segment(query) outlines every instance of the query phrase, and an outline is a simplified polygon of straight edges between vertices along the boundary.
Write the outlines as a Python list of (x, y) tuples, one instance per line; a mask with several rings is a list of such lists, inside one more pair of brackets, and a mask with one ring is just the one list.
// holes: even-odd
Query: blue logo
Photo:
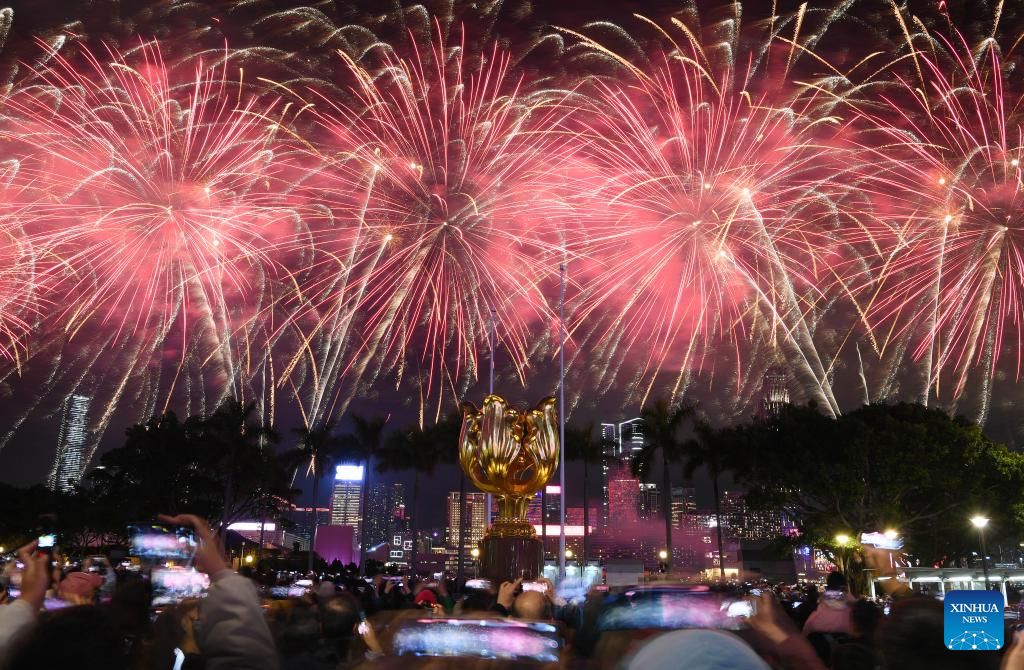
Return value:
[(953, 650), (997, 650), (1002, 648), (1004, 643), (1004, 632), (1003, 597), (999, 591), (971, 590), (952, 590), (946, 593), (944, 601), (944, 641), (947, 648)]

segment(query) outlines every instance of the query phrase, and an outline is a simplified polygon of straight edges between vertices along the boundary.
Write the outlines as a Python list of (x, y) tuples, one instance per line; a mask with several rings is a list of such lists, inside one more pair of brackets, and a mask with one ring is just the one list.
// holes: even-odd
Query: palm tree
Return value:
[(707, 468), (712, 480), (713, 487), (717, 542), (719, 557), (720, 577), (724, 582), (725, 576), (724, 565), (725, 561), (720, 503), (719, 478), (723, 470), (726, 457), (726, 445), (712, 426), (703, 418), (697, 418), (694, 422), (693, 430), (694, 436), (683, 443), (680, 448), (681, 455), (685, 460), (684, 477), (691, 478), (696, 469), (703, 466)]
[(342, 448), (349, 459), (362, 461), (364, 477), (361, 499), (360, 562), (359, 567), (361, 576), (365, 576), (367, 543), (369, 534), (368, 507), (371, 482), (371, 468), (374, 455), (381, 450), (384, 429), (389, 417), (383, 416), (368, 418), (354, 414), (349, 417), (354, 430), (341, 438)]
[[(255, 403), (244, 404), (234, 400), (227, 400), (218, 407), (213, 414), (207, 417), (192, 417), (186, 423), (186, 428), (196, 439), (208, 458), (212, 461), (214, 470), (222, 474), (224, 481), (223, 495), (222, 532), (237, 517), (249, 510), (261, 488), (263, 476), (261, 471), (265, 445), (278, 441), (278, 436), (273, 427), (253, 417), (256, 408)], [(239, 490), (245, 492), (244, 498), (238, 495)]]
[(317, 427), (306, 426), (292, 431), (300, 438), (294, 449), (282, 455), (282, 459), (286, 466), (297, 471), (299, 467), (306, 465), (306, 475), (313, 474), (313, 499), (311, 509), (312, 518), (310, 542), (308, 557), (308, 570), (313, 571), (314, 553), (313, 548), (319, 520), (318, 510), (319, 496), (319, 484), (324, 472), (328, 471), (334, 464), (343, 458), (345, 451), (343, 441), (333, 433), (336, 421), (332, 419)]
[(596, 464), (602, 464), (608, 444), (604, 440), (594, 438), (594, 424), (590, 423), (584, 426), (566, 426), (565, 431), (565, 447), (567, 460), (583, 462), (583, 523), (584, 527), (582, 561), (585, 567), (589, 554), (589, 466)]
[(415, 424), (395, 432), (387, 439), (378, 459), (377, 470), (381, 472), (392, 470), (412, 470), (414, 474), (411, 523), (412, 542), (411, 571), (414, 576), (417, 570), (418, 542), (418, 524), (419, 516), (418, 503), (420, 474), (431, 474), (438, 464), (444, 459), (434, 431), (430, 428), (423, 428)]
[(641, 413), (645, 429), (643, 449), (634, 456), (631, 465), (634, 474), (645, 477), (654, 461), (655, 453), (660, 451), (662, 459), (663, 483), (663, 507), (665, 527), (665, 542), (667, 554), (666, 569), (670, 571), (673, 552), (672, 534), (671, 479), (669, 463), (679, 459), (681, 441), (678, 437), (684, 423), (694, 415), (695, 409), (690, 405), (671, 405), (667, 399), (659, 399), (655, 403), (644, 408)]

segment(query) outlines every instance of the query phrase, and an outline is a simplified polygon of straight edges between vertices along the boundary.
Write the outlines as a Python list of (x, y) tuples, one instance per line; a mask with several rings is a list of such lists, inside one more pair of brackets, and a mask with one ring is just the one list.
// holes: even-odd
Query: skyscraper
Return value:
[[(472, 548), (477, 547), (486, 529), (486, 493), (466, 493), (466, 525), (462, 543), (466, 550), (467, 558)], [(447, 528), (448, 546), (454, 555), (457, 551), (460, 526), (460, 518), (461, 508), (458, 491), (449, 492), (448, 501), (448, 524)]]
[(331, 525), (345, 525), (353, 527), (353, 549), (358, 548), (362, 524), (361, 502), (362, 488), (364, 479), (363, 466), (359, 465), (345, 464), (336, 466), (335, 482), (332, 493), (331, 504)]
[(780, 367), (771, 367), (766, 372), (763, 379), (761, 403), (759, 409), (759, 414), (762, 419), (767, 419), (777, 415), (785, 405), (790, 402), (787, 383), (789, 379), (785, 369)]
[(72, 394), (65, 398), (62, 409), (62, 415), (55, 457), (47, 483), (48, 489), (66, 492), (72, 490), (80, 481), (86, 466), (86, 451), (88, 440), (87, 414), (91, 400), (89, 396)]
[(547, 485), (545, 489), (546, 506), (544, 518), (547, 524), (552, 524), (556, 525), (560, 523), (561, 511), (561, 487), (558, 485)]
[(607, 501), (608, 507), (614, 511), (615, 525), (621, 527), (625, 524), (636, 523), (639, 519), (638, 513), (640, 488), (638, 479), (632, 475), (627, 461), (618, 461), (616, 466), (609, 473), (608, 489), (609, 495)]
[(696, 511), (696, 488), (679, 486), (672, 486), (671, 508), (672, 522), (673, 527), (679, 528), (683, 527), (684, 515), (693, 515)]
[(638, 482), (637, 513), (641, 519), (653, 519), (658, 518), (661, 514), (661, 494), (656, 484), (652, 483), (648, 483)]
[(617, 470), (623, 461), (642, 449), (644, 445), (643, 428), (643, 419), (636, 417), (619, 423), (601, 423), (601, 430), (602, 440), (605, 446), (602, 462), (601, 477), (602, 490), (601, 527), (607, 527), (609, 518), (609, 503), (611, 494), (609, 488), (610, 478), (612, 471)]
[(391, 493), (391, 486), (383, 482), (375, 482), (371, 489), (369, 497), (369, 507), (365, 521), (367, 525), (367, 541), (370, 548), (388, 541), (393, 521), (393, 507), (390, 501)]

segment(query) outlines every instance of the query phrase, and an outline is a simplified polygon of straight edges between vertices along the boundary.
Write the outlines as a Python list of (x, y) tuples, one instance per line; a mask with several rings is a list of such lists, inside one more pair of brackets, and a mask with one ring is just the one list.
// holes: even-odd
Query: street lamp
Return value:
[(479, 558), (480, 552), (481, 551), (477, 548), (472, 548), (470, 553), (473, 558), (475, 559)]
[(246, 564), (252, 564), (254, 559), (254, 558), (252, 554), (247, 554), (244, 559)]
[(573, 559), (573, 551), (570, 549), (566, 549), (564, 553), (565, 553), (565, 558), (569, 560)]
[(850, 540), (850, 536), (844, 533), (840, 533), (835, 536), (835, 540), (838, 545), (844, 547), (848, 544)]
[(971, 523), (977, 528), (979, 533), (982, 553), (982, 564), (986, 590), (990, 590), (989, 576), (987, 562), (985, 536), (985, 529), (989, 522), (989, 518), (980, 515), (976, 515), (970, 519)]

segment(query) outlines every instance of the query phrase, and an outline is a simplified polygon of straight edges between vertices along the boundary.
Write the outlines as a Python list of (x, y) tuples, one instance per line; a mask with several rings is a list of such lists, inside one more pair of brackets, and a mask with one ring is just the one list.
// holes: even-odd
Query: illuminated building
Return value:
[(368, 544), (372, 547), (389, 541), (394, 533), (408, 530), (405, 507), (404, 486), (400, 483), (387, 484), (379, 481), (372, 488), (370, 495), (369, 508), (366, 520), (368, 527)]
[(336, 466), (335, 480), (331, 500), (331, 525), (344, 525), (353, 527), (353, 536), (354, 548), (358, 547), (362, 524), (361, 501), (363, 482), (363, 465), (344, 464)]
[(607, 526), (610, 518), (611, 493), (609, 489), (610, 479), (612, 472), (618, 469), (622, 462), (644, 447), (643, 422), (641, 418), (637, 417), (618, 423), (601, 423), (601, 429), (602, 441), (605, 446), (602, 460), (601, 473), (602, 498), (601, 517), (600, 521), (602, 527)]
[(639, 519), (638, 511), (639, 505), (640, 481), (631, 474), (628, 462), (619, 462), (618, 467), (609, 472), (608, 491), (608, 507), (617, 525), (636, 523)]
[(561, 513), (560, 504), (561, 506), (561, 487), (558, 485), (546, 485), (545, 490), (546, 505), (545, 514), (545, 518), (548, 524), (559, 524)]
[(783, 521), (782, 514), (778, 511), (766, 510), (751, 510), (747, 507), (744, 493), (733, 491), (724, 491), (721, 504), (723, 532), (727, 537), (746, 540), (773, 540), (783, 536)]
[[(468, 563), (470, 552), (473, 548), (478, 546), (483, 537), (486, 527), (486, 493), (466, 493), (466, 503), (465, 532), (462, 543), (465, 550), (464, 555)], [(458, 551), (458, 541), (460, 529), (460, 516), (462, 509), (460, 504), (458, 491), (449, 492), (448, 501), (448, 509), (447, 544), (451, 554), (457, 561)]]
[(759, 408), (759, 414), (762, 419), (767, 419), (777, 415), (790, 400), (788, 389), (788, 376), (784, 368), (770, 367), (763, 377), (761, 401)]
[(684, 515), (693, 515), (696, 511), (696, 489), (691, 487), (673, 486), (672, 493), (671, 506), (672, 524), (674, 528), (683, 528)]
[(637, 499), (637, 513), (640, 519), (653, 519), (658, 517), (662, 514), (661, 499), (661, 494), (656, 484), (652, 483), (648, 483), (638, 482), (639, 489)]
[(86, 452), (89, 435), (87, 420), (88, 411), (91, 400), (87, 395), (71, 394), (64, 400), (56, 453), (47, 483), (49, 489), (64, 492), (72, 491), (81, 480), (86, 464)]

